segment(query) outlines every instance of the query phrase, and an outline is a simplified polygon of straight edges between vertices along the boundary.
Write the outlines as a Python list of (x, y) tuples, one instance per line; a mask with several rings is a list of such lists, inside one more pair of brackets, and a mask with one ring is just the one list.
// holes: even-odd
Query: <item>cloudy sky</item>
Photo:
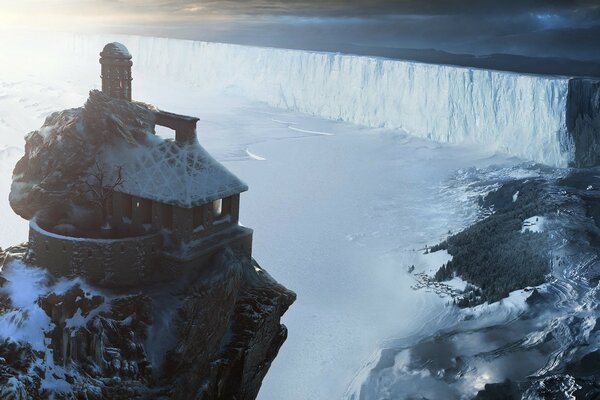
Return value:
[(600, 0), (382, 0), (277, 0), (204, 0), (1, 0), (0, 26), (27, 27), (129, 33), (247, 44), (365, 53), (386, 54), (387, 49), (421, 49), (477, 55), (497, 53), (592, 60), (600, 60)]
[(1, 0), (3, 12), (14, 14), (23, 14), (22, 18), (32, 14), (81, 16), (97, 19), (119, 19), (125, 16), (141, 21), (169, 21), (192, 20), (199, 18), (268, 15), (338, 16), (352, 16), (406, 14), (488, 14), (493, 13), (506, 14), (544, 10), (548, 12), (579, 11), (583, 13), (598, 9), (598, 0), (505, 0), (501, 1), (483, 0), (349, 0), (280, 0), (276, 1), (260, 0), (206, 0), (202, 1), (192, 0), (21, 0), (17, 1)]

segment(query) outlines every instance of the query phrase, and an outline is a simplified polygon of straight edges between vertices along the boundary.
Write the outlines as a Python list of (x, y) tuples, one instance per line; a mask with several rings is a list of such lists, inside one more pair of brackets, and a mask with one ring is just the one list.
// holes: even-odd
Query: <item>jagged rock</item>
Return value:
[(574, 398), (573, 393), (582, 387), (576, 383), (576, 379), (569, 375), (553, 375), (534, 381), (531, 386), (527, 389), (523, 395), (523, 398), (528, 399), (545, 399), (568, 400)]
[[(8, 341), (0, 344), (0, 380), (5, 383), (6, 398), (44, 398), (50, 394), (42, 383), (46, 381), (59, 382), (59, 398), (117, 399), (254, 399), (264, 377), (287, 336), (287, 330), (280, 322), (281, 317), (296, 298), (295, 294), (274, 281), (253, 259), (252, 263), (227, 248), (216, 256), (209, 269), (199, 270), (195, 276), (160, 286), (122, 293), (108, 293), (92, 287), (77, 279), (70, 281), (41, 280), (48, 290), (32, 301), (32, 306), (48, 317), (49, 323), (45, 332), (47, 351), (37, 351), (27, 344)], [(1, 273), (13, 279), (15, 271), (42, 272), (39, 268), (23, 266), (20, 253), (14, 256)], [(9, 308), (0, 313), (0, 318), (14, 308)], [(4, 295), (10, 300), (10, 292), (5, 290)]]
[(99, 91), (92, 90), (87, 101), (83, 107), (56, 112), (47, 117), (41, 129), (27, 134), (24, 155), (15, 166), (9, 200), (14, 211), (25, 219), (30, 219), (38, 210), (50, 208), (54, 210), (69, 213), (74, 205), (80, 207), (83, 201), (76, 187), (96, 160), (96, 156), (107, 144), (117, 144), (122, 146), (141, 145), (148, 139), (148, 132), (154, 132), (155, 116), (150, 105), (111, 98)]
[(14, 377), (10, 377), (10, 378), (0, 381), (0, 398), (7, 400), (24, 400), (28, 399), (27, 391), (25, 385), (20, 381)]
[(521, 393), (519, 389), (517, 384), (507, 379), (507, 380), (501, 383), (489, 383), (484, 385), (484, 390), (479, 391), (474, 400), (516, 400), (521, 399)]
[(538, 289), (534, 288), (531, 292), (531, 294), (527, 297), (526, 302), (527, 304), (531, 306), (543, 303), (545, 299), (544, 295), (542, 295)]

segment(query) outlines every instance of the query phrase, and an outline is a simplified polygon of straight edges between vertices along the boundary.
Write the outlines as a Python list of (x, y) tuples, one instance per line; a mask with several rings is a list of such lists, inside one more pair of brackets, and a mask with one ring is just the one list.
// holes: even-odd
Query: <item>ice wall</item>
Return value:
[(567, 107), (567, 128), (575, 146), (575, 161), (573, 164), (577, 166), (583, 166), (600, 165), (600, 81), (589, 79), (572, 79), (569, 83), (569, 93)]
[(392, 60), (369, 57), (305, 51), (254, 47), (171, 39), (130, 36), (73, 36), (68, 49), (86, 61), (95, 57), (106, 42), (117, 40), (123, 42), (134, 56), (134, 69), (148, 73), (156, 73), (185, 81), (206, 91), (230, 91), (272, 106), (371, 127), (403, 130), (412, 135), (450, 143), (473, 143), (491, 147), (516, 156), (555, 166), (582, 165), (598, 162), (597, 157), (583, 156), (576, 146), (599, 142), (598, 129), (587, 123), (583, 140), (575, 140), (571, 131), (578, 108), (572, 106), (582, 99), (569, 93), (575, 86), (569, 78), (533, 75)]

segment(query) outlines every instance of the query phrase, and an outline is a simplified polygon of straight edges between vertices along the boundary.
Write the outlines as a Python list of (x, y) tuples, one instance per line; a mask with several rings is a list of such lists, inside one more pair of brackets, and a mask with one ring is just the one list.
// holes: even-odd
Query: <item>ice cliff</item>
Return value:
[[(412, 135), (450, 143), (470, 143), (490, 147), (509, 154), (554, 166), (598, 164), (594, 150), (600, 143), (600, 99), (597, 81), (569, 77), (541, 76), (339, 54), (255, 47), (147, 37), (119, 37), (135, 55), (134, 67), (139, 72), (163, 75), (197, 85), (202, 91), (231, 92), (277, 107), (375, 128), (385, 128), (404, 131)], [(76, 36), (70, 38), (68, 52), (88, 61), (102, 44), (109, 40), (109, 36)]]

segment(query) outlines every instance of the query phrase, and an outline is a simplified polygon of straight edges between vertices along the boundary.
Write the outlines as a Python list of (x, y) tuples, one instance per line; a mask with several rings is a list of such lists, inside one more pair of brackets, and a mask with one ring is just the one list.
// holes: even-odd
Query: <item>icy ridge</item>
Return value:
[[(512, 155), (555, 166), (566, 166), (575, 162), (575, 146), (567, 128), (566, 115), (569, 87), (569, 77), (541, 76), (385, 59), (372, 57), (294, 50), (266, 48), (173, 39), (132, 36), (120, 36), (119, 40), (125, 44), (134, 55), (134, 68), (143, 73), (156, 73), (188, 82), (207, 91), (230, 91), (272, 106), (369, 127), (402, 130), (412, 135), (449, 143), (470, 143), (487, 146)], [(100, 47), (115, 37), (99, 35), (74, 36), (71, 50), (84, 60), (95, 56)]]

